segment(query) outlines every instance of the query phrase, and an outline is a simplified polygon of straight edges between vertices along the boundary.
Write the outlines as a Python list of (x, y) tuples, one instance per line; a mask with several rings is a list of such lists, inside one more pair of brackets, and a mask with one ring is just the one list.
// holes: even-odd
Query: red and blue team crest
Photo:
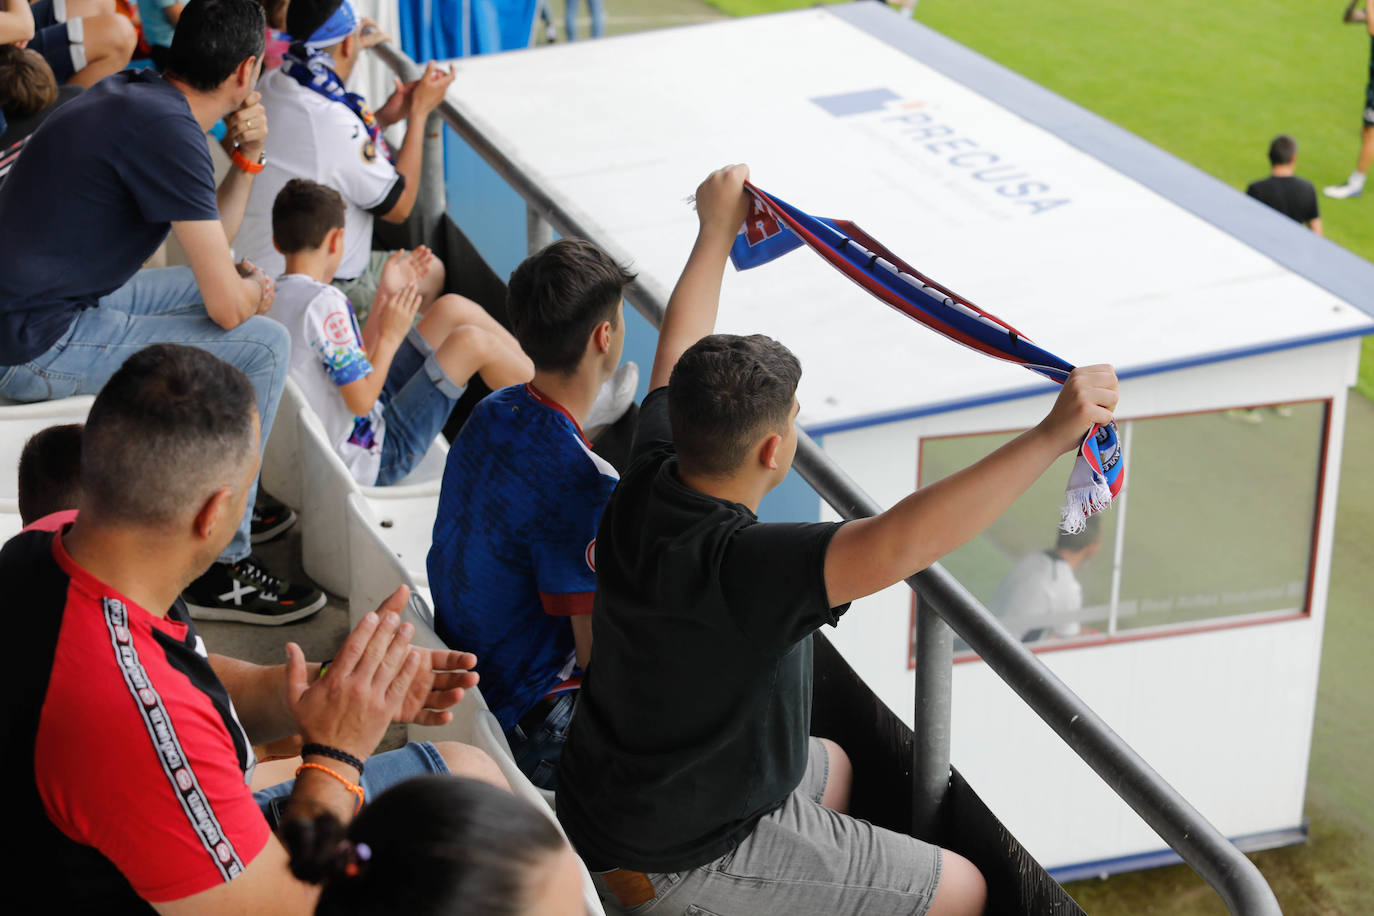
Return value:
[[(746, 182), (745, 187), (752, 199), (749, 214), (732, 247), (730, 257), (737, 270), (754, 269), (805, 244), (853, 282), (888, 305), (955, 342), (996, 359), (1016, 363), (1062, 385), (1074, 366), (1036, 345), (1015, 328), (911, 267), (851, 221), (814, 217)], [(1070, 481), (1063, 523), (1066, 532), (1081, 530), (1085, 517), (1109, 506), (1124, 484), (1124, 465), (1115, 423), (1092, 427), (1084, 441)]]

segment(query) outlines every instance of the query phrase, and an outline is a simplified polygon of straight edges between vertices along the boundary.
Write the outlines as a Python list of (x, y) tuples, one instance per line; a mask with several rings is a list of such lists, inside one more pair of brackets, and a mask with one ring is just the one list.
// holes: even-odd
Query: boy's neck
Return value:
[(572, 374), (565, 374), (537, 369), (531, 383), (539, 392), (558, 403), (574, 418), (580, 428), (584, 428), (592, 405), (604, 381), (594, 367), (584, 366)]
[(330, 258), (327, 252), (321, 249), (299, 251), (285, 256), (285, 274), (302, 274), (322, 283), (329, 283), (333, 280), (335, 267), (330, 265)]

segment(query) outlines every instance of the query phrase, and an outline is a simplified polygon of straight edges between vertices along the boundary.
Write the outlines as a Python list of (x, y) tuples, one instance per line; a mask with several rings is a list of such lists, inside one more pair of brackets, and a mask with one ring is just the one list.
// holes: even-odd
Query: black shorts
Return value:
[(1374, 35), (1371, 35), (1371, 46), (1369, 74), (1369, 78), (1366, 89), (1366, 102), (1363, 117), (1363, 123), (1365, 127), (1374, 127)]

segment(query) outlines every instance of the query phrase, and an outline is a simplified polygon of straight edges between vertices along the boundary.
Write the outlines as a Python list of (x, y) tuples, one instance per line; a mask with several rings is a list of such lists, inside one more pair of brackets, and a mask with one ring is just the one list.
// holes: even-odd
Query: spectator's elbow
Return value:
[(395, 206), (381, 217), (386, 222), (396, 224), (405, 222), (409, 216), (413, 208), (415, 200), (413, 195), (408, 194), (402, 196)]

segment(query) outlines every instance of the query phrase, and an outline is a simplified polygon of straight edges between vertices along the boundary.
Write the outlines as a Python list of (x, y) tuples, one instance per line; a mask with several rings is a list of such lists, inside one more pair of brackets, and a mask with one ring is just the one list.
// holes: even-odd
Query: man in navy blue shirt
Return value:
[[(159, 341), (203, 347), (244, 371), (254, 383), (263, 442), (271, 427), (289, 364), (290, 340), (284, 328), (264, 316), (274, 297), (270, 279), (246, 261), (235, 266), (229, 246), (240, 225), (254, 174), (260, 171), (267, 121), (253, 89), (260, 70), (265, 28), (262, 8), (252, 0), (190, 0), (181, 17), (165, 78), (147, 71), (128, 71), (109, 77), (51, 116), (31, 138), (0, 192), (0, 247), (7, 265), (0, 273), (0, 396), (30, 402), (97, 392), (130, 354)], [(283, 624), (315, 613), (325, 601), (318, 589), (290, 585), (270, 575), (250, 554), (251, 508), (221, 558), (185, 594), (194, 616), (264, 624)], [(223, 117), (236, 147), (230, 172), (217, 191), (204, 132)], [(140, 271), (171, 228), (186, 252), (190, 266)]]

